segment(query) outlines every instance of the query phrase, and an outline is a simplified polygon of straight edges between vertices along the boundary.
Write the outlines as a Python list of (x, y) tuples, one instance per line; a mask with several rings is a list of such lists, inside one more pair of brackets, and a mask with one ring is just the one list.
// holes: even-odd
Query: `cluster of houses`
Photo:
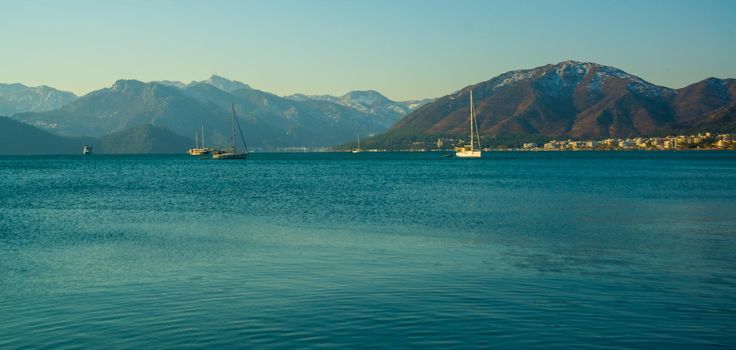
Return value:
[(723, 134), (715, 135), (709, 132), (693, 135), (686, 135), (659, 137), (644, 137), (620, 139), (618, 138), (612, 138), (601, 140), (567, 140), (561, 141), (553, 140), (545, 144), (541, 147), (534, 143), (525, 143), (522, 149), (529, 150), (668, 150), (691, 149), (736, 149), (736, 134)]

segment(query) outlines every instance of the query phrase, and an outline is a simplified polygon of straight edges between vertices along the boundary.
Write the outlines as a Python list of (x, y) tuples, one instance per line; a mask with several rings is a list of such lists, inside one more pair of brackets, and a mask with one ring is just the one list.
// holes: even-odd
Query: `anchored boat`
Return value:
[(196, 156), (200, 156), (208, 154), (211, 152), (211, 149), (205, 147), (204, 136), (204, 126), (202, 126), (201, 129), (201, 140), (202, 144), (200, 148), (199, 144), (199, 140), (198, 131), (195, 131), (195, 147), (191, 149), (190, 149), (186, 152), (190, 155)]
[[(240, 125), (235, 112), (234, 103), (232, 106), (232, 118), (231, 122), (232, 130), (232, 148), (230, 149), (219, 150), (212, 152), (212, 159), (219, 160), (245, 159), (249, 153), (247, 147)], [(237, 148), (236, 135), (235, 129), (236, 123), (243, 144), (244, 150), (240, 152)]]
[(359, 153), (361, 152), (360, 143), (360, 135), (358, 132), (357, 137), (357, 147), (356, 147), (352, 149), (352, 153)]
[[(477, 120), (475, 114), (473, 102), (473, 95), (471, 89), (470, 94), (470, 141), (469, 145), (462, 146), (456, 147), (456, 151), (455, 156), (462, 158), (481, 158), (482, 154), (480, 143), (480, 137), (477, 124)], [(477, 149), (475, 146), (477, 142)]]

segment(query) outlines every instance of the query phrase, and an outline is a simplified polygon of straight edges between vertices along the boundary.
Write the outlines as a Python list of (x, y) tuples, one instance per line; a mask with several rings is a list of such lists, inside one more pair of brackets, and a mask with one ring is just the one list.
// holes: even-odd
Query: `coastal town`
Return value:
[(541, 145), (533, 143), (526, 143), (522, 145), (522, 150), (549, 151), (588, 150), (699, 150), (715, 150), (736, 149), (736, 134), (715, 134), (708, 132), (691, 135), (683, 135), (659, 137), (615, 138), (609, 138), (601, 140), (553, 140)]
[[(705, 132), (691, 135), (675, 135), (659, 137), (609, 138), (598, 140), (575, 140), (571, 139), (561, 140), (552, 140), (545, 143), (523, 143), (518, 147), (496, 147), (485, 145), (481, 151), (610, 151), (664, 151), (687, 150), (736, 150), (736, 133), (717, 133)], [(466, 140), (446, 137), (432, 142), (418, 141), (413, 142), (409, 147), (388, 149), (378, 148), (361, 148), (361, 152), (389, 152), (393, 151), (414, 152), (450, 152), (465, 144)], [(345, 147), (337, 148), (324, 148), (291, 147), (289, 148), (280, 148), (276, 151), (283, 152), (350, 152), (349, 148)]]

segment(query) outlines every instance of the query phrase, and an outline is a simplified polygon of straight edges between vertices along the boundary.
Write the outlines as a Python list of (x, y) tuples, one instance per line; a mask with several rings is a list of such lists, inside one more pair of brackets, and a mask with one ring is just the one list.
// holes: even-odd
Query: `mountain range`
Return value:
[(285, 97), (288, 99), (299, 101), (326, 101), (338, 104), (361, 112), (378, 120), (383, 122), (384, 125), (391, 126), (397, 121), (409, 113), (427, 103), (431, 102), (432, 99), (415, 100), (395, 102), (389, 99), (378, 92), (373, 90), (365, 91), (352, 91), (342, 96), (322, 95), (312, 95), (296, 94)]
[(166, 85), (173, 86), (179, 88), (184, 88), (195, 85), (200, 84), (208, 84), (226, 92), (233, 92), (237, 90), (244, 89), (251, 89), (250, 85), (237, 81), (233, 81), (215, 74), (209, 78), (205, 80), (199, 81), (193, 81), (187, 84), (180, 81), (162, 80), (164, 81), (155, 81), (152, 83), (158, 83)]
[[(463, 139), (468, 134), (469, 94), (473, 92), (480, 131), (485, 145), (496, 145), (559, 138), (592, 139), (659, 135), (663, 133), (736, 130), (736, 80), (711, 78), (677, 89), (658, 86), (614, 67), (587, 62), (566, 61), (530, 69), (511, 71), (436, 99), (412, 101), (393, 101), (375, 91), (353, 91), (341, 96), (299, 94), (282, 97), (215, 75), (205, 80), (186, 83), (175, 81), (142, 82), (135, 80), (118, 80), (111, 86), (79, 97), (46, 87), (30, 88), (17, 84), (0, 84), (0, 96), (11, 102), (9, 110), (26, 112), (12, 114), (10, 118), (47, 131), (48, 135), (96, 142), (108, 152), (180, 152), (192, 143), (191, 134), (204, 125), (208, 145), (222, 146), (230, 143), (230, 107), (234, 104), (250, 147), (268, 150), (289, 147), (322, 147), (340, 144), (351, 145), (359, 133), (366, 148), (426, 148), (438, 138)], [(0, 138), (10, 131), (0, 128)], [(16, 126), (11, 130), (32, 132)], [(141, 144), (126, 147), (125, 142)], [(11, 97), (28, 95), (48, 97)], [(33, 95), (36, 90), (47, 93)]]
[(535, 68), (508, 72), (483, 82), (466, 87), (454, 93), (437, 99), (406, 116), (387, 132), (364, 141), (365, 146), (383, 148), (404, 148), (419, 144), (424, 148), (439, 137), (464, 138), (469, 132), (469, 94), (473, 92), (479, 130), (487, 145), (499, 139), (520, 142), (527, 140), (560, 138), (591, 139), (644, 136), (673, 132), (709, 130), (736, 130), (736, 80), (709, 78), (677, 90), (655, 85), (614, 67), (585, 62), (566, 61)]
[(152, 125), (166, 128), (179, 135), (191, 135), (198, 127), (205, 126), (206, 140), (215, 145), (228, 145), (230, 131), (231, 104), (235, 105), (249, 145), (268, 150), (281, 147), (323, 147), (345, 142), (354, 138), (359, 133), (370, 135), (383, 132), (412, 109), (408, 106), (394, 103), (375, 91), (367, 93), (361, 92), (351, 93), (336, 100), (321, 98), (286, 98), (252, 88), (246, 84), (215, 76), (206, 80), (187, 84), (171, 81), (146, 83), (134, 80), (119, 80), (109, 88), (94, 91), (60, 108), (48, 111), (12, 114), (13, 119), (65, 136), (88, 136), (97, 137), (124, 130), (140, 125)]
[(0, 83), (0, 115), (10, 115), (22, 112), (38, 112), (52, 110), (61, 107), (79, 98), (74, 93), (58, 90), (47, 86), (29, 87), (19, 83), (7, 84)]

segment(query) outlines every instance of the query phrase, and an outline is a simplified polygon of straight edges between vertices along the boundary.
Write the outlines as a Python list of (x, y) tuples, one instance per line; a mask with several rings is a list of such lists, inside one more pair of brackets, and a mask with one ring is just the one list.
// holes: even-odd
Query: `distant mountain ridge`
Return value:
[(92, 143), (97, 140), (87, 137), (65, 137), (59, 136), (29, 125), (16, 121), (7, 117), (0, 116), (0, 154), (7, 155), (55, 154), (70, 154), (81, 153), (83, 145)]
[(19, 83), (7, 84), (0, 83), (0, 115), (10, 115), (25, 112), (38, 112), (52, 110), (63, 106), (79, 98), (74, 93), (58, 90), (44, 85), (35, 87), (30, 87)]
[(734, 125), (734, 108), (736, 101), (736, 80), (710, 78), (680, 89), (672, 89), (652, 84), (636, 76), (613, 67), (587, 62), (566, 61), (556, 64), (504, 73), (487, 81), (466, 87), (453, 94), (439, 98), (409, 114), (388, 131), (364, 142), (375, 147), (403, 147), (412, 142), (422, 142), (441, 137), (463, 138), (468, 133), (469, 93), (473, 91), (481, 135), (487, 140), (500, 136), (519, 135), (534, 135), (549, 138), (596, 138), (644, 136), (668, 131), (683, 130), (728, 128)]
[[(296, 100), (282, 97), (252, 88), (246, 84), (215, 76), (206, 80), (185, 84), (173, 81), (146, 83), (134, 80), (119, 80), (109, 88), (94, 91), (58, 109), (44, 112), (15, 114), (11, 118), (66, 136), (89, 136), (98, 137), (140, 125), (149, 124), (166, 128), (179, 135), (188, 136), (204, 124), (208, 140), (217, 146), (227, 144), (230, 132), (230, 106), (234, 103), (250, 144), (265, 149), (284, 147), (323, 147), (349, 141), (358, 133), (368, 136), (386, 130), (405, 114), (369, 108), (362, 105), (348, 106), (327, 100), (313, 99)], [(384, 105), (391, 106), (392, 102), (379, 94), (371, 96)]]
[(227, 92), (231, 92), (242, 89), (252, 89), (249, 85), (241, 82), (228, 79), (218, 75), (214, 74), (205, 80), (199, 81), (193, 81), (187, 84), (180, 81), (162, 80), (164, 81), (153, 81), (150, 83), (157, 83), (171, 86), (179, 88), (184, 88), (202, 83), (211, 85), (219, 89)]
[(193, 139), (177, 135), (166, 129), (150, 125), (140, 125), (118, 132), (106, 135), (100, 138), (84, 137), (67, 137), (55, 135), (46, 131), (6, 117), (0, 116), (0, 154), (8, 155), (81, 154), (84, 145), (93, 145), (93, 153), (102, 154), (129, 154), (152, 153), (182, 153), (188, 148), (193, 146)]
[(373, 116), (389, 127), (395, 122), (415, 109), (431, 101), (431, 99), (417, 100), (402, 102), (396, 102), (389, 99), (375, 90), (367, 90), (363, 91), (351, 91), (342, 96), (322, 95), (311, 95), (297, 94), (286, 96), (287, 99), (298, 101), (307, 101), (311, 100), (332, 102), (367, 114)]
[(158, 153), (182, 153), (187, 149), (193, 146), (192, 139), (178, 135), (164, 128), (147, 124), (137, 126), (103, 136), (98, 142), (92, 143), (100, 146), (96, 148), (98, 153), (127, 154)]

